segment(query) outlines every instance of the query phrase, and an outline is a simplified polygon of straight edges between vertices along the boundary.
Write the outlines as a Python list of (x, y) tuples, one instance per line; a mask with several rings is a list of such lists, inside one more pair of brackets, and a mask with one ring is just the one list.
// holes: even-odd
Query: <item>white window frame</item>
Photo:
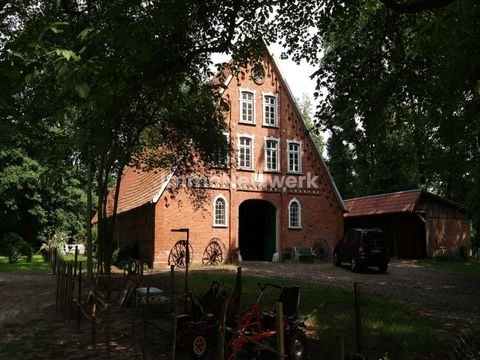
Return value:
[[(298, 174), (302, 173), (302, 141), (291, 140), (287, 140), (287, 169), (288, 173)], [(290, 150), (290, 144), (294, 145), (298, 145), (298, 170), (295, 170), (292, 165), (291, 160), (291, 154), (297, 153), (295, 150), (295, 152)]]
[[(228, 202), (226, 198), (222, 194), (218, 194), (215, 198), (213, 202), (213, 227), (228, 227)], [(216, 205), (218, 200), (222, 200), (224, 204), (224, 222), (222, 223), (218, 223), (217, 220), (217, 209)]]
[[(264, 159), (265, 163), (264, 170), (270, 172), (280, 172), (280, 142), (279, 138), (273, 137), (265, 137), (264, 140)], [(276, 167), (275, 169), (271, 168), (268, 167), (268, 154), (269, 148), (268, 150), (267, 144), (269, 141), (274, 142), (277, 144), (276, 149)]]
[[(244, 88), (240, 88), (239, 98), (240, 112), (239, 123), (244, 124), (255, 125), (256, 123), (256, 91), (254, 90)], [(243, 105), (245, 101), (243, 98), (243, 93), (248, 93), (252, 95), (252, 121), (244, 120), (243, 119)]]
[[(290, 200), (288, 207), (288, 225), (290, 229), (301, 229), (302, 227), (302, 208), (300, 203), (298, 199), (294, 198)], [(298, 207), (298, 224), (292, 224), (292, 214), (291, 212), (292, 208), (292, 204), (296, 204)]]
[[(262, 93), (262, 108), (263, 126), (268, 127), (273, 127), (277, 128), (279, 127), (278, 116), (278, 94), (270, 93)], [(266, 111), (267, 101), (266, 103), (267, 98), (273, 98), (274, 100), (274, 113), (273, 111), (274, 117), (274, 122), (273, 124), (268, 121), (267, 120)]]
[[(255, 137), (253, 135), (245, 134), (238, 134), (237, 143), (237, 168), (243, 170), (253, 170), (254, 168), (254, 150), (255, 146), (254, 145), (254, 141)], [(240, 165), (240, 155), (241, 147), (244, 146), (240, 144), (241, 138), (246, 138), (250, 139), (250, 167)]]

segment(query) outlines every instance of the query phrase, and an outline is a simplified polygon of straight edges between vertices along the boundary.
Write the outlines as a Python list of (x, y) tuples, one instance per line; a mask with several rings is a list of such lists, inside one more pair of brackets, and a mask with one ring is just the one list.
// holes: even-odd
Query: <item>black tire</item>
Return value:
[(302, 330), (298, 329), (294, 329), (287, 337), (287, 349), (288, 358), (292, 360), (302, 360), (306, 359), (307, 355), (307, 340), (306, 336)]
[(197, 333), (192, 336), (190, 344), (190, 349), (191, 357), (194, 359), (204, 359), (207, 355), (209, 351), (209, 346), (210, 346), (208, 338), (204, 334), (200, 333)]
[(388, 264), (383, 264), (379, 266), (379, 269), (380, 273), (385, 273), (388, 269)]
[(357, 262), (355, 258), (356, 257), (352, 257), (351, 262), (351, 270), (354, 272), (358, 272), (360, 271), (360, 267)]
[(338, 256), (337, 252), (334, 252), (333, 255), (333, 262), (335, 266), (339, 266), (341, 265), (341, 261), (339, 256)]

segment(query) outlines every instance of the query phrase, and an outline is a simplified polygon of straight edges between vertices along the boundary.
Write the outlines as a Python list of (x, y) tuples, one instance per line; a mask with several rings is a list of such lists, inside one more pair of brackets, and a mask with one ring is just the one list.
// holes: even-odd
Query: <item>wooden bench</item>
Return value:
[(315, 255), (312, 248), (310, 247), (302, 248), (298, 247), (294, 247), (294, 256), (296, 261), (299, 262), (313, 262), (315, 258)]

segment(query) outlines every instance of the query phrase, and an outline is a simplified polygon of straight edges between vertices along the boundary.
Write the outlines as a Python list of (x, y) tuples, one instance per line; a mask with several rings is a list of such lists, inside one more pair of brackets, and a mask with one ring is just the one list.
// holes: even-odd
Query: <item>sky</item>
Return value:
[[(269, 45), (268, 47), (275, 58), (282, 74), (295, 98), (298, 99), (302, 98), (303, 93), (306, 93), (314, 103), (313, 94), (315, 90), (315, 82), (308, 77), (316, 70), (313, 67), (303, 62), (299, 65), (290, 60), (283, 60), (279, 57), (282, 51), (282, 47), (278, 44)], [(229, 57), (223, 54), (216, 54), (212, 57), (214, 62), (228, 61)]]
[(309, 77), (315, 70), (312, 66), (303, 61), (300, 65), (290, 60), (283, 60), (279, 57), (282, 51), (282, 46), (275, 44), (268, 47), (279, 65), (282, 75), (286, 81), (296, 99), (300, 99), (305, 92), (311, 99), (313, 104), (313, 94), (315, 91), (316, 82)]

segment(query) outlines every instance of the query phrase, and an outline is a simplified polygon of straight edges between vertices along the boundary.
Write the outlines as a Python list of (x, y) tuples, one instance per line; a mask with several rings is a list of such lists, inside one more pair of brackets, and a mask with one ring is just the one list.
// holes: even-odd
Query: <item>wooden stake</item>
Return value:
[(361, 314), (360, 293), (360, 286), (361, 284), (357, 282), (354, 282), (354, 287), (355, 309), (356, 329), (356, 333), (357, 353), (361, 354), (362, 350), (362, 323)]
[(276, 323), (277, 329), (277, 349), (278, 355), (279, 360), (284, 360), (285, 356), (284, 347), (284, 330), (283, 309), (283, 303), (277, 300), (276, 305), (276, 319), (277, 325)]

